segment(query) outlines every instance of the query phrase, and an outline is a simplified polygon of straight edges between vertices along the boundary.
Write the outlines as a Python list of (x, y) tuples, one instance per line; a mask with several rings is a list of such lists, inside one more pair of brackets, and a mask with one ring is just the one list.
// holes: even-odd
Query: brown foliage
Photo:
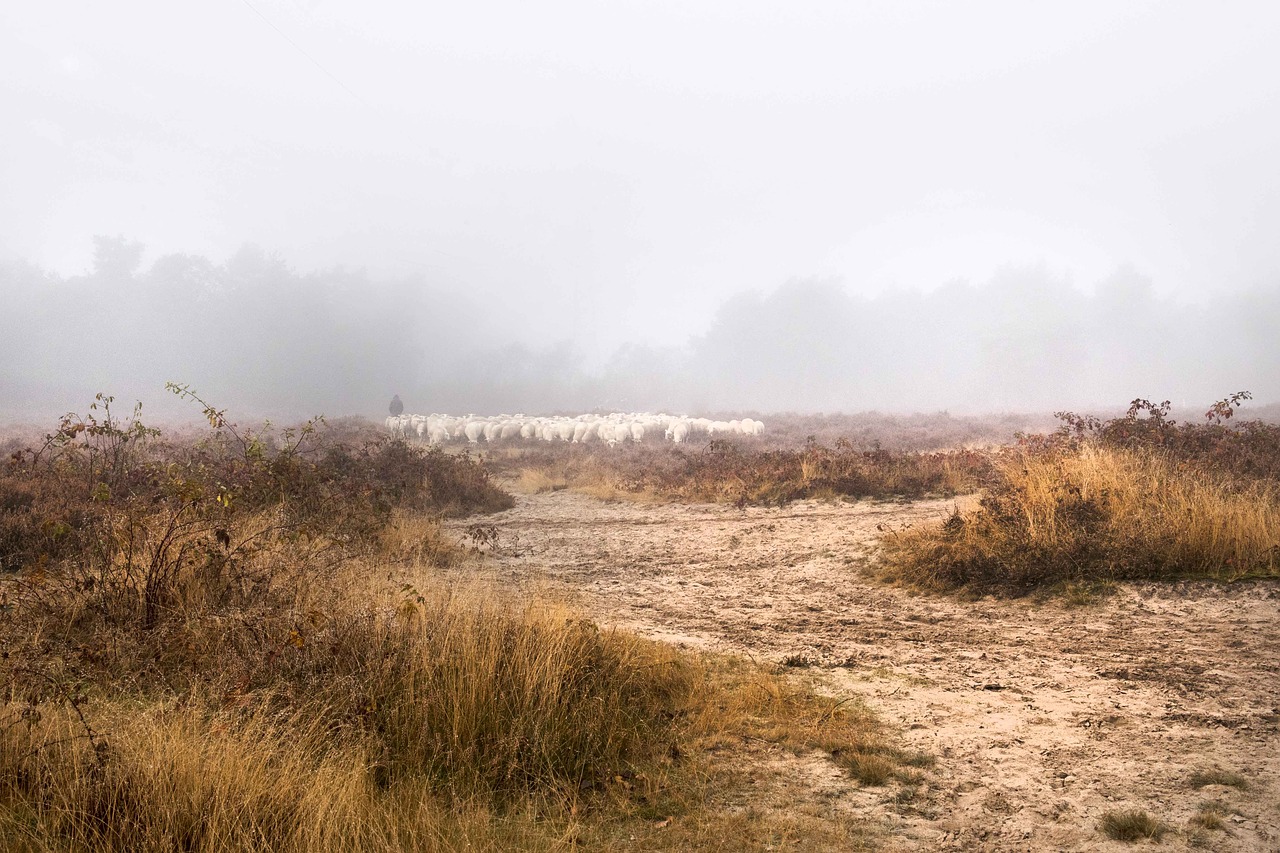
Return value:
[[(844, 701), (808, 695), (752, 666), (721, 673), (666, 646), (599, 627), (547, 600), (518, 601), (478, 582), (458, 583), (424, 561), (463, 553), (440, 534), (438, 514), (507, 506), (477, 461), (367, 437), (360, 424), (259, 435), (231, 432), (214, 412), (212, 433), (195, 441), (130, 440), (128, 462), (109, 474), (83, 431), (15, 459), (0, 485), (7, 513), (40, 522), (42, 512), (76, 507), (84, 517), (52, 541), (23, 539), (11, 551), (20, 567), (0, 577), (0, 848), (20, 850), (75, 849), (297, 850), (512, 849), (631, 846), (638, 835), (678, 850), (711, 840), (744, 850), (771, 833), (769, 820), (716, 811), (708, 766), (688, 760), (739, 739), (824, 749), (855, 773), (858, 756), (874, 757), (902, 778), (913, 758), (892, 746), (868, 712)], [(844, 850), (861, 836), (855, 828), (817, 827)]]
[[(82, 552), (118, 548), (112, 534), (125, 526), (124, 536), (139, 525), (175, 525), (175, 533), (199, 528), (223, 547), (233, 520), (257, 513), (271, 512), (275, 528), (310, 535), (318, 531), (339, 541), (366, 540), (385, 528), (394, 509), (401, 508), (456, 515), (509, 508), (512, 499), (491, 483), (486, 470), (473, 458), (417, 448), (389, 440), (373, 427), (344, 423), (331, 431), (321, 417), (301, 426), (277, 431), (243, 431), (206, 405), (211, 431), (188, 440), (167, 440), (156, 430), (142, 426), (137, 408), (130, 420), (115, 419), (110, 410), (111, 398), (99, 395), (88, 418), (68, 414), (39, 447), (12, 451), (0, 470), (0, 571), (44, 565)], [(97, 555), (110, 562), (111, 553)]]
[(841, 439), (832, 448), (810, 441), (799, 449), (763, 449), (749, 440), (714, 440), (701, 447), (636, 445), (606, 448), (600, 446), (556, 444), (489, 457), (497, 471), (532, 471), (551, 481), (562, 480), (568, 485), (585, 488), (605, 486), (620, 494), (686, 501), (750, 504), (783, 504), (792, 500), (811, 498), (921, 497), (927, 495), (951, 495), (975, 490), (989, 469), (988, 454), (976, 450), (927, 453), (893, 452), (877, 448), (862, 451)]

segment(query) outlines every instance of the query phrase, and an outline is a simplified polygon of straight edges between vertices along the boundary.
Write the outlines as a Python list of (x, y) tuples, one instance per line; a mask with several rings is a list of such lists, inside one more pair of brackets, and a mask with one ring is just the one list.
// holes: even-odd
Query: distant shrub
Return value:
[(1062, 423), (1056, 432), (1042, 435), (1020, 436), (1019, 444), (1029, 449), (1042, 451), (1071, 450), (1088, 443), (1114, 448), (1158, 451), (1172, 458), (1197, 465), (1225, 483), (1235, 482), (1243, 484), (1258, 480), (1268, 480), (1280, 483), (1280, 425), (1257, 419), (1243, 422), (1233, 421), (1240, 406), (1252, 396), (1243, 390), (1218, 401), (1207, 410), (1202, 423), (1180, 422), (1170, 419), (1171, 403), (1167, 401), (1157, 404), (1145, 399), (1135, 399), (1124, 416), (1107, 420), (1069, 412), (1059, 412), (1055, 415)]
[[(948, 412), (900, 414), (870, 411), (854, 413), (721, 413), (713, 417), (722, 420), (730, 420), (748, 415), (766, 422), (766, 430), (761, 436), (752, 440), (750, 445), (764, 449), (797, 450), (812, 442), (832, 448), (842, 441), (859, 450), (885, 449), (893, 453), (929, 453), (960, 448), (1001, 446), (1014, 442), (1019, 433), (1051, 431), (1057, 423), (1049, 413), (1031, 414), (954, 415)], [(693, 440), (703, 441), (703, 437), (694, 435)]]
[(810, 440), (801, 449), (765, 449), (748, 440), (714, 439), (702, 447), (636, 445), (608, 448), (596, 446), (564, 445), (518, 451), (489, 459), (499, 470), (536, 472), (541, 479), (582, 487), (606, 485), (621, 494), (645, 495), (674, 500), (746, 504), (780, 504), (806, 498), (922, 497), (928, 495), (953, 495), (974, 490), (991, 469), (986, 452), (965, 450), (929, 453), (893, 452), (879, 448), (859, 449), (842, 439), (831, 448)]
[(0, 571), (10, 571), (88, 551), (114, 548), (109, 532), (123, 525), (134, 532), (139, 524), (170, 523), (186, 535), (200, 528), (210, 537), (227, 534), (234, 520), (270, 510), (274, 529), (324, 536), (339, 542), (363, 541), (383, 530), (397, 507), (456, 516), (510, 508), (513, 499), (494, 485), (478, 460), (394, 442), (379, 433), (343, 429), (330, 435), (323, 417), (282, 431), (243, 431), (183, 386), (173, 386), (174, 392), (200, 402), (212, 429), (196, 439), (174, 443), (140, 422), (140, 408), (123, 420), (110, 411), (113, 398), (99, 394), (86, 417), (67, 414), (39, 447), (13, 451), (0, 469)]

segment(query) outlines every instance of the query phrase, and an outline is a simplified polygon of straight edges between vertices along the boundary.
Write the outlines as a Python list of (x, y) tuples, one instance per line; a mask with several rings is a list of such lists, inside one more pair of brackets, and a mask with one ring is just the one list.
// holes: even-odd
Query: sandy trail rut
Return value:
[[(548, 583), (566, 589), (598, 619), (667, 641), (807, 666), (832, 693), (861, 695), (911, 746), (934, 754), (939, 762), (916, 798), (905, 806), (805, 760), (793, 762), (828, 808), (856, 809), (888, 830), (890, 848), (930, 850), (1073, 850), (1128, 849), (1100, 834), (1097, 821), (1108, 811), (1140, 808), (1173, 826), (1164, 849), (1280, 850), (1280, 589), (1273, 583), (1130, 585), (1103, 603), (1081, 607), (988, 599), (970, 602), (887, 587), (867, 577), (861, 568), (872, 555), (881, 530), (940, 520), (951, 509), (951, 501), (837, 504), (800, 501), (782, 509), (694, 505), (611, 503), (565, 491), (519, 497), (516, 508), (486, 519), (500, 530), (494, 569), (514, 583)], [(1217, 785), (1196, 789), (1187, 782), (1193, 772), (1216, 769), (1238, 773), (1249, 783), (1245, 790)], [(1221, 802), (1227, 830), (1194, 830), (1187, 824), (1202, 802)]]

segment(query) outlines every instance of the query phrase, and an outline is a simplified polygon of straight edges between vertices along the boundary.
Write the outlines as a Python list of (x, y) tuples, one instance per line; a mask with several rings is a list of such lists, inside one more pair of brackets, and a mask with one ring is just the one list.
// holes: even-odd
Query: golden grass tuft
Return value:
[(383, 662), (375, 666), (368, 712), (392, 772), (433, 779), (451, 791), (469, 796), (501, 794), (524, 795), (534, 791), (568, 793), (597, 783), (612, 771), (666, 750), (670, 736), (668, 721), (681, 712), (690, 688), (690, 673), (672, 649), (625, 633), (604, 630), (555, 604), (542, 602), (513, 606), (491, 592), (436, 591), (407, 598), (397, 613), (398, 628), (380, 637)]
[(542, 494), (566, 489), (570, 485), (566, 477), (556, 475), (550, 471), (543, 469), (526, 468), (521, 470), (511, 485), (518, 491), (527, 494)]
[(1227, 580), (1280, 574), (1280, 497), (1274, 485), (1263, 482), (1238, 483), (1215, 479), (1196, 467), (1178, 463), (1156, 451), (1117, 449), (1086, 445), (1074, 451), (1008, 454), (998, 463), (998, 480), (975, 510), (955, 514), (940, 527), (901, 532), (884, 540), (887, 576), (929, 588), (994, 587), (1023, 591), (1054, 584), (1075, 585), (1126, 579), (1206, 578)]

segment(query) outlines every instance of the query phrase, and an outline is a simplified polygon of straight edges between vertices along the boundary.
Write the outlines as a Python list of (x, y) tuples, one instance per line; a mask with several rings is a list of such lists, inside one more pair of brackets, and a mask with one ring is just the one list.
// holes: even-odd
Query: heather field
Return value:
[(1144, 399), (1111, 416), (766, 416), (763, 436), (591, 446), (493, 441), (438, 449), (396, 439), (360, 418), (246, 429), (181, 385), (172, 389), (206, 419), (206, 428), (156, 429), (106, 396), (52, 426), (6, 428), (0, 484), (0, 842), (12, 850), (1107, 849), (1154, 838), (1170, 849), (1272, 850), (1280, 841), (1280, 634), (1280, 426), (1241, 415), (1249, 395), (1232, 395), (1191, 420)]
[(6, 4), (0, 22), (0, 853), (509, 853), (517, 851), (1089, 853), (1140, 850), (1280, 851), (1280, 3), (546, 2), (358, 4), (316, 0)]

